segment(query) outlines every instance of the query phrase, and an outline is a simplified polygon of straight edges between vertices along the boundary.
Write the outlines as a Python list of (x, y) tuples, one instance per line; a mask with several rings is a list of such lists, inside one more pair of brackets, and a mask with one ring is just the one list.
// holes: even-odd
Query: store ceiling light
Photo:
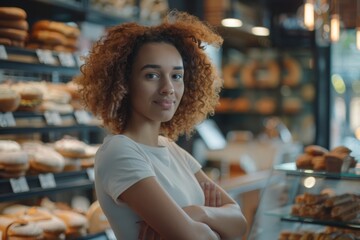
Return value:
[(340, 36), (340, 21), (339, 8), (337, 0), (334, 0), (333, 5), (334, 3), (334, 12), (331, 16), (330, 25), (330, 38), (332, 42), (336, 42), (339, 40)]
[(360, 0), (357, 0), (357, 1), (356, 5), (357, 3), (356, 19), (356, 46), (359, 51), (360, 49)]
[(314, 4), (312, 0), (306, 0), (304, 6), (304, 24), (307, 29), (311, 31), (314, 30), (314, 25), (315, 20), (314, 15)]
[(240, 27), (244, 24), (243, 23), (240, 19), (232, 18), (226, 18), (221, 21), (221, 24), (226, 27)]
[(257, 27), (253, 27), (251, 30), (254, 35), (261, 36), (269, 36), (270, 32), (268, 28), (264, 27), (256, 26)]

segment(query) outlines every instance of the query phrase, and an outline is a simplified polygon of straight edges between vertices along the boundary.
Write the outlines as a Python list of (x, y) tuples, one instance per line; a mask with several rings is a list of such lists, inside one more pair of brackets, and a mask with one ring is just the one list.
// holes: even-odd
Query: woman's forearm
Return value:
[(234, 204), (227, 204), (220, 207), (213, 207), (201, 206), (205, 213), (203, 216), (202, 222), (206, 224), (220, 235), (222, 239), (231, 239), (237, 237), (243, 236), (245, 234), (247, 227), (247, 223), (238, 205)]
[(221, 239), (231, 239), (245, 235), (247, 225), (246, 221), (238, 205), (234, 204), (226, 204), (220, 207), (199, 206), (197, 205), (189, 206), (182, 209), (194, 220), (205, 223), (213, 230), (218, 233), (221, 237)]

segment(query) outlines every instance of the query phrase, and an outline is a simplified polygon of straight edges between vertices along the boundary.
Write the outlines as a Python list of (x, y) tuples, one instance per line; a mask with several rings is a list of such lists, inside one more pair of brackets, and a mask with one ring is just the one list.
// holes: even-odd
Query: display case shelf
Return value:
[(279, 218), (283, 221), (296, 222), (300, 223), (313, 224), (327, 226), (339, 227), (343, 228), (347, 228), (351, 229), (360, 230), (360, 222), (344, 222), (333, 220), (318, 219), (301, 217), (299, 216), (295, 216), (290, 214), (292, 206), (293, 205), (289, 205), (284, 207), (272, 210), (269, 211), (264, 214), (266, 214), (270, 216), (278, 217)]
[(274, 166), (274, 170), (277, 170), (285, 172), (289, 175), (300, 176), (306, 176), (321, 177), (331, 179), (339, 179), (356, 180), (360, 180), (360, 169), (350, 169), (349, 172), (334, 173), (330, 172), (320, 171), (316, 171), (308, 169), (297, 169), (296, 166), (295, 162), (290, 162), (292, 163), (286, 163)]
[(94, 177), (92, 168), (90, 168), (85, 170), (69, 172), (57, 173), (46, 173), (37, 175), (20, 177), (18, 178), (0, 179), (0, 202), (4, 202), (8, 201), (13, 200), (23, 199), (36, 196), (45, 196), (51, 193), (62, 191), (78, 189), (89, 189), (93, 188), (93, 183)]

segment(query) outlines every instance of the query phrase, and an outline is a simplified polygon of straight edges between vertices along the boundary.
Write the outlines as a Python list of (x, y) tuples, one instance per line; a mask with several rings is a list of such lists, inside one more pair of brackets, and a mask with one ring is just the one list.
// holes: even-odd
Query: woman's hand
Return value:
[[(145, 221), (142, 221), (138, 224), (141, 224), (139, 233), (138, 240), (166, 240), (163, 238), (148, 225)], [(209, 240), (221, 240), (220, 235), (213, 231), (205, 224), (197, 222), (194, 222), (194, 223), (199, 230), (205, 234), (204, 237)]]
[(210, 182), (202, 182), (201, 185), (202, 188), (204, 193), (205, 199), (205, 206), (212, 207), (218, 207), (222, 206), (221, 196), (221, 192), (216, 189), (216, 185), (214, 183)]
[(148, 225), (145, 221), (140, 221), (142, 222), (139, 222), (140, 225), (140, 229), (139, 233), (138, 240), (164, 240), (157, 232)]

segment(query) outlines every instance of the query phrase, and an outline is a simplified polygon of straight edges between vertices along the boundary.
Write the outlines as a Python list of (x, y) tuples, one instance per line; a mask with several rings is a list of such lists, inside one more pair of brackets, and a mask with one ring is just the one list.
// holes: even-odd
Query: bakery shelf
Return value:
[(0, 56), (0, 61), (1, 69), (11, 69), (36, 72), (49, 73), (53, 74), (55, 72), (60, 73), (63, 75), (69, 75), (73, 76), (79, 73), (79, 66), (76, 61), (77, 57), (75, 54), (67, 53), (67, 57), (73, 58), (73, 67), (63, 66), (60, 60), (60, 55), (65, 53), (63, 53), (52, 51), (47, 51), (51, 58), (53, 58), (54, 62), (53, 64), (45, 64), (49, 59), (45, 57), (45, 60), (40, 57), (41, 51), (22, 48), (6, 46), (4, 49), (7, 56)]
[[(0, 202), (6, 202), (6, 201), (22, 199), (37, 196), (45, 196), (49, 194), (64, 191), (78, 189), (89, 189), (93, 188), (93, 169), (88, 169), (86, 170), (49, 174), (53, 177), (55, 185), (52, 185), (49, 187), (44, 186), (40, 175), (26, 176), (22, 178), (11, 179), (0, 179)], [(17, 184), (23, 184), (27, 185), (26, 189), (20, 186), (20, 191), (14, 189), (14, 182), (20, 182)], [(43, 181), (47, 181), (46, 177)]]
[(82, 12), (83, 11), (85, 6), (85, 2), (81, 0), (41, 0), (32, 0), (35, 2), (42, 3), (40, 4), (49, 5), (58, 8), (69, 10)]
[(306, 176), (321, 177), (330, 179), (359, 180), (360, 180), (360, 172), (356, 171), (352, 171), (340, 173), (334, 173), (322, 171), (317, 171), (305, 169), (297, 169), (296, 166), (295, 162), (290, 162), (292, 163), (286, 163), (274, 166), (274, 170), (284, 171), (285, 172), (289, 175), (300, 176)]
[(116, 238), (112, 230), (110, 229), (94, 234), (90, 234), (86, 236), (78, 238), (76, 239), (81, 240), (116, 240)]
[(57, 131), (64, 131), (62, 132), (71, 131), (79, 131), (77, 132), (86, 131), (98, 131), (100, 130), (99, 126), (93, 125), (86, 125), (78, 124), (80, 125), (60, 126), (54, 126), (34, 127), (12, 127), (0, 128), (0, 134), (12, 134), (39, 133), (45, 133)]
[(116, 16), (110, 13), (102, 12), (96, 9), (89, 7), (89, 8), (87, 11), (86, 17), (86, 21), (96, 23), (100, 23), (103, 25), (112, 26), (110, 25), (115, 25), (120, 23), (129, 22), (138, 22), (138, 20), (134, 18), (127, 18), (119, 16)]
[(279, 217), (282, 220), (280, 221), (296, 222), (300, 223), (311, 224), (329, 226), (345, 228), (351, 229), (360, 230), (360, 222), (344, 222), (332, 220), (317, 219), (311, 218), (307, 218), (296, 216), (294, 216), (290, 214), (292, 205), (291, 205), (279, 208), (268, 211), (265, 213), (266, 215)]

